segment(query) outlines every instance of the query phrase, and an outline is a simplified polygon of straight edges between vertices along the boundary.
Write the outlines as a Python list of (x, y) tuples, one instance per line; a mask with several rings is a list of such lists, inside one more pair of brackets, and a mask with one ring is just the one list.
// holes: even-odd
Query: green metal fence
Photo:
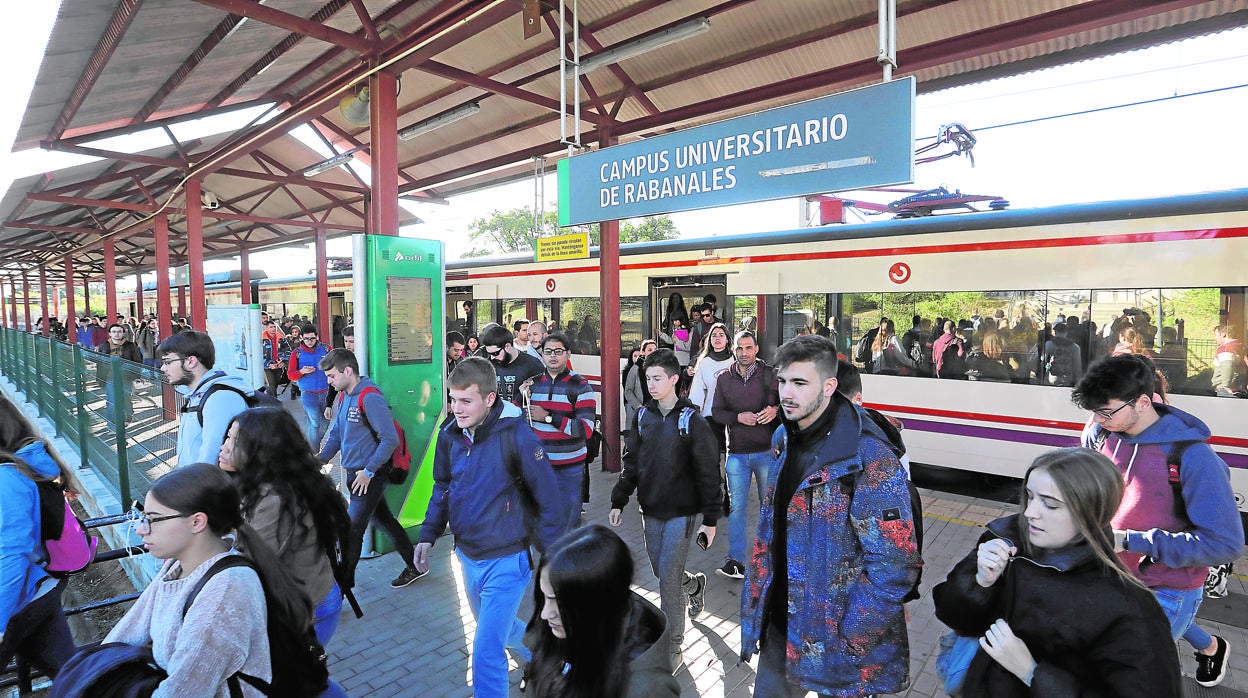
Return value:
[(153, 480), (176, 466), (177, 419), (182, 399), (165, 383), (156, 369), (94, 352), (83, 347), (7, 328), (0, 328), (0, 370), (56, 428), (56, 433), (70, 443), (80, 456), (83, 466), (95, 470), (108, 483), (124, 506), (147, 490)]

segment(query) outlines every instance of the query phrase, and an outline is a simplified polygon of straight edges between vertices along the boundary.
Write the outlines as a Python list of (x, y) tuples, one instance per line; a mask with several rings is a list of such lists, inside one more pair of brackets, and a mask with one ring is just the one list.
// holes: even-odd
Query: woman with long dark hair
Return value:
[(937, 617), (963, 637), (978, 638), (979, 648), (967, 668), (960, 695), (966, 698), (1041, 695), (1084, 696), (1181, 696), (1179, 664), (1166, 617), (1154, 597), (1127, 569), (1115, 554), (1111, 520), (1125, 492), (1122, 477), (1108, 457), (1087, 448), (1062, 448), (1039, 456), (1025, 474), (1020, 513), (993, 521), (975, 549), (932, 591)]
[(687, 330), (690, 326), (690, 317), (682, 296), (679, 292), (674, 292), (670, 294), (659, 325), (664, 333), (671, 334), (674, 330), (672, 322), (675, 319), (680, 319), (682, 324)]
[(525, 643), (532, 651), (532, 659), (526, 670), (527, 692), (537, 698), (645, 698), (680, 695), (679, 685), (671, 675), (666, 617), (658, 608), (630, 590), (634, 569), (631, 552), (619, 536), (603, 525), (590, 525), (570, 531), (550, 548), (539, 564), (534, 594), (534, 612), (527, 629)]
[(721, 322), (715, 322), (709, 330), (701, 351), (690, 369), (692, 378), (689, 389), (689, 400), (699, 407), (700, 413), (706, 418), (715, 436), (721, 453), (725, 452), (726, 444), (725, 426), (715, 421), (712, 415), (712, 410), (718, 374), (732, 366), (734, 358), (730, 335), (725, 324)]
[(0, 541), (0, 632), (0, 667), (6, 666), (13, 655), (19, 655), (49, 676), (55, 676), (76, 649), (62, 609), (61, 597), (65, 584), (50, 576), (44, 568), (46, 555), (41, 540), (40, 500), (36, 480), (65, 480), (65, 475), (14, 404), (0, 396)]
[(280, 562), (315, 609), (313, 624), (319, 641), (326, 646), (338, 625), (343, 595), (336, 581), (331, 561), (338, 558), (340, 535), (349, 530), (349, 520), (344, 500), (320, 469), (320, 465), (293, 416), (280, 408), (249, 409), (235, 417), (228, 428), (219, 459), (221, 469), (231, 473), (240, 493), (244, 520), (277, 555)]
[[(155, 698), (182, 696), (230, 696), (230, 678), (239, 673), (267, 682), (273, 680), (266, 618), (269, 613), (289, 614), (293, 618), (310, 621), (311, 608), (270, 549), (243, 522), (239, 493), (227, 475), (216, 466), (200, 463), (177, 468), (152, 483), (141, 509), (133, 512), (137, 532), (152, 555), (165, 561), (158, 575), (104, 640), (151, 647), (156, 662), (168, 675), (153, 694)], [(188, 609), (184, 609), (189, 594), (218, 560), (231, 555), (244, 555), (252, 565), (227, 568), (209, 577)], [(244, 696), (258, 696), (262, 693), (246, 681), (237, 681)], [(267, 608), (265, 586), (272, 597), (288, 605), (283, 609)]]

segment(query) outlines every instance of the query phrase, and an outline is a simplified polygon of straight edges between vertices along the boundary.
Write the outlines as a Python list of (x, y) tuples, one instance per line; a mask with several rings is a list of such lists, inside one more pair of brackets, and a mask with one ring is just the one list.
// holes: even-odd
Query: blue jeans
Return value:
[(731, 507), (728, 517), (728, 535), (729, 545), (728, 558), (740, 563), (744, 562), (752, 541), (748, 527), (749, 495), (752, 477), (757, 481), (757, 496), (761, 507), (763, 494), (767, 486), (768, 470), (773, 461), (770, 451), (745, 454), (728, 454), (725, 469)]
[(659, 582), (661, 607), (667, 619), (672, 651), (682, 647), (688, 598), (696, 589), (696, 584), (691, 574), (684, 569), (692, 536), (698, 527), (700, 515), (661, 519), (643, 516), (643, 532), (646, 551), (651, 563), (652, 570)]
[(576, 465), (553, 470), (559, 493), (559, 500), (564, 509), (565, 517), (563, 531), (566, 532), (576, 528), (579, 523), (582, 503), (582, 492), (583, 470), (581, 463)]
[[(114, 385), (112, 380), (103, 383), (106, 401), (105, 412), (106, 417), (111, 423), (114, 413)], [(127, 379), (123, 379), (122, 383), (123, 399), (123, 418), (130, 417), (133, 415), (133, 411), (130, 398), (130, 394), (132, 390), (132, 383)]]
[(315, 607), (313, 623), (316, 636), (322, 647), (327, 647), (339, 623), (341, 610), (343, 602), (343, 594), (336, 581), (326, 597)]
[[(370, 483), (368, 490), (362, 497), (352, 492), (349, 497), (348, 512), (351, 523), (351, 547), (348, 553), (348, 582), (354, 585), (354, 574), (361, 552), (363, 540), (367, 526), (372, 522), (381, 528), (391, 540), (402, 559), (406, 568), (414, 565), (414, 547), (402, 526), (391, 511), (384, 495), (387, 484), (388, 466), (379, 471)], [(352, 483), (360, 469), (345, 470), (346, 483)]]
[(1192, 590), (1152, 589), (1153, 594), (1161, 606), (1170, 624), (1173, 638), (1176, 642), (1181, 638), (1185, 639), (1195, 650), (1207, 649), (1213, 642), (1212, 637), (1195, 623), (1195, 617), (1203, 597), (1203, 586)]
[(472, 662), (473, 693), (475, 698), (506, 698), (509, 692), (507, 648), (512, 648), (527, 662), (532, 656), (522, 643), (526, 624), (516, 616), (532, 575), (527, 550), (505, 557), (479, 561), (469, 558), (457, 550), (470, 607), (477, 624), (473, 639)]
[(318, 450), (329, 425), (328, 421), (324, 416), (326, 391), (314, 392), (304, 390), (301, 395), (301, 403), (305, 413), (306, 421), (306, 434), (313, 450)]

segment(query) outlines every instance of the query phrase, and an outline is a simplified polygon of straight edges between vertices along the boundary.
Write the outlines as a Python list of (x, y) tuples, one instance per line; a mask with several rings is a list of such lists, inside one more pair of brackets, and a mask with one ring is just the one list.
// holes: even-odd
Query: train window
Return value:
[(646, 301), (645, 297), (626, 297), (620, 299), (621, 341), (621, 351), (625, 353), (633, 347), (639, 347), (643, 338), (651, 335), (643, 334), (643, 309)]
[(523, 318), (527, 319), (526, 310), (526, 303), (525, 299), (504, 299), (500, 302), (501, 306), (502, 317), (501, 322), (509, 331), (513, 331), (513, 323), (517, 320)]
[(782, 341), (786, 341), (801, 334), (823, 333), (824, 321), (827, 317), (827, 294), (785, 294), (783, 311)]
[(599, 345), (600, 331), (601, 305), (600, 299), (595, 297), (577, 297), (560, 300), (560, 313), (562, 330), (577, 346), (577, 353), (596, 355), (600, 353)]
[(474, 308), (474, 316), (471, 323), (470, 330), (471, 334), (479, 334), (486, 323), (498, 321), (498, 301), (494, 299), (475, 299)]

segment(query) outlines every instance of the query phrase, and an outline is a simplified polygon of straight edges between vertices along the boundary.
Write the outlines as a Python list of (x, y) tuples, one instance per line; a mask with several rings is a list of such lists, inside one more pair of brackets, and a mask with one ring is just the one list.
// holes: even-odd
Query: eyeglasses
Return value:
[(495, 357), (505, 352), (505, 347), (500, 346), (496, 348), (485, 347), (484, 351), (487, 355), (491, 357)]
[(541, 352), (543, 355), (550, 356), (561, 356), (568, 353), (566, 349), (562, 348), (556, 349), (542, 349)]
[(1104, 420), (1109, 420), (1113, 418), (1115, 414), (1122, 410), (1130, 405), (1134, 404), (1138, 397), (1126, 402), (1116, 408), (1108, 411), (1103, 409), (1097, 410), (1092, 410), (1093, 415)]
[(161, 366), (167, 366), (173, 363), (179, 363), (185, 361), (188, 357), (166, 357), (161, 359)]
[(180, 513), (176, 514), (160, 515), (153, 517), (146, 515), (143, 510), (143, 506), (141, 502), (133, 501), (131, 510), (127, 514), (127, 520), (133, 523), (136, 529), (143, 528), (150, 532), (153, 524), (162, 521), (180, 518), (186, 518), (193, 515), (189, 513)]

